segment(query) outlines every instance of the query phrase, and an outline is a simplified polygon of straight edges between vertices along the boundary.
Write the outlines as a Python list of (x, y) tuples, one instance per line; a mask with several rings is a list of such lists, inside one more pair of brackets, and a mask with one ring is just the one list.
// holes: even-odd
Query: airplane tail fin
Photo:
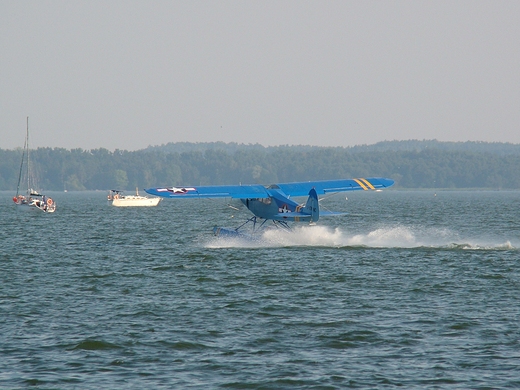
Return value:
[(318, 198), (316, 190), (313, 187), (309, 192), (309, 196), (305, 206), (302, 211), (303, 213), (312, 215), (311, 216), (311, 218), (310, 222), (317, 222), (319, 219), (319, 205)]

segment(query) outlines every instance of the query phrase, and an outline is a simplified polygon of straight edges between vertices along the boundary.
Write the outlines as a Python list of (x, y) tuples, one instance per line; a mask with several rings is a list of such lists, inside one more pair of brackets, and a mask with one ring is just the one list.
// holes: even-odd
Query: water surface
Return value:
[(153, 208), (117, 208), (108, 206), (105, 192), (53, 193), (59, 207), (55, 214), (19, 213), (11, 203), (12, 193), (0, 192), (0, 325), (0, 387), (5, 388), (205, 388), (457, 388), (520, 388), (520, 270), (520, 192), (387, 191), (350, 193), (323, 200), (320, 207), (351, 213), (345, 216), (320, 220), (317, 226), (298, 227), (293, 234), (268, 232), (262, 241), (252, 243), (215, 239), (211, 234), (213, 225), (236, 226), (248, 216), (247, 210), (233, 210), (222, 200), (165, 200)]

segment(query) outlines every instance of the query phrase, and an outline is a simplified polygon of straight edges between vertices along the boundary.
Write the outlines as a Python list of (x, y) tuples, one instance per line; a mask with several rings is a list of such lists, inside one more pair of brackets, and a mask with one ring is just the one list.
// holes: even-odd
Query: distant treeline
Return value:
[[(508, 155), (515, 154), (520, 155), (520, 144), (504, 143), (495, 142), (493, 143), (477, 141), (457, 142), (442, 142), (435, 140), (407, 140), (405, 141), (384, 141), (369, 145), (360, 145), (349, 147), (337, 147), (332, 149), (348, 151), (352, 153), (369, 152), (400, 151), (413, 151), (417, 152), (428, 149), (438, 149), (446, 151), (451, 151), (481, 153), (490, 153), (500, 155)], [(220, 149), (232, 154), (239, 150), (252, 150), (267, 151), (271, 152), (289, 149), (303, 151), (316, 151), (324, 148), (319, 146), (299, 145), (285, 145), (266, 147), (259, 144), (246, 144), (215, 142), (198, 143), (179, 142), (156, 146), (149, 146), (146, 150), (154, 152), (179, 153), (197, 151), (203, 152), (209, 149)]]
[[(92, 150), (53, 148), (40, 148), (31, 151), (31, 160), (34, 164), (40, 189), (77, 191), (82, 190), (133, 189), (154, 186), (231, 184), (267, 184), (279, 182), (382, 176), (395, 179), (397, 188), (473, 188), (520, 189), (520, 145), (505, 143), (466, 142), (459, 143), (430, 140), (415, 141), (389, 141), (346, 148), (340, 147), (288, 146), (264, 147), (258, 144), (212, 143), (174, 143), (133, 151), (97, 149)], [(0, 190), (15, 190), (18, 179), (22, 150), (0, 150)]]

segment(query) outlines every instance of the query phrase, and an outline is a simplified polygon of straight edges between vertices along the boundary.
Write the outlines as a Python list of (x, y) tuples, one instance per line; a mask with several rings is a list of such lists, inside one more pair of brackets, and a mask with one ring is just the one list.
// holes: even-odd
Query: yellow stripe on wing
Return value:
[(375, 188), (367, 179), (361, 178), (359, 180), (363, 181), (370, 189), (375, 190)]
[(360, 180), (362, 179), (352, 179), (364, 190), (368, 190), (368, 189), (365, 184)]

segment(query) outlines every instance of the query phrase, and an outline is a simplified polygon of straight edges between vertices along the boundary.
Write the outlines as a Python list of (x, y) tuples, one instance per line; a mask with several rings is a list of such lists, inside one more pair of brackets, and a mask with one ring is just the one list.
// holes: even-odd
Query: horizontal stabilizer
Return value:
[(327, 211), (320, 211), (320, 217), (324, 217), (339, 216), (346, 215), (349, 213), (345, 212), (341, 212)]

